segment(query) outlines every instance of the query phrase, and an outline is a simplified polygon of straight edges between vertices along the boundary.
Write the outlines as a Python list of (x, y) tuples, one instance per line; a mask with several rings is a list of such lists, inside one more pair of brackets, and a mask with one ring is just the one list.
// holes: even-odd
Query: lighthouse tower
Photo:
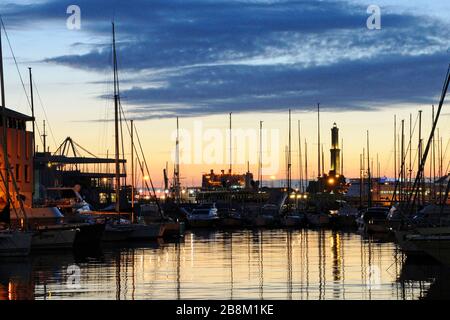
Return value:
[(330, 175), (338, 176), (341, 174), (340, 171), (340, 159), (339, 138), (339, 130), (336, 124), (335, 122), (331, 130), (331, 145), (330, 154), (331, 154), (330, 158), (331, 160)]

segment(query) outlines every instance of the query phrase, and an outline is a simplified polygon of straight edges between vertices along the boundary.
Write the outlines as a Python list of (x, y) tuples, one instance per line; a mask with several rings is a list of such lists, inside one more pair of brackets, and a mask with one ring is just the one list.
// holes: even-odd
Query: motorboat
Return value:
[(427, 241), (431, 241), (432, 237), (441, 237), (450, 236), (449, 206), (444, 206), (432, 204), (424, 207), (410, 218), (403, 220), (402, 227), (394, 230), (397, 243), (406, 254), (411, 255), (428, 255), (423, 249), (424, 245), (418, 246), (418, 242), (427, 239)]
[(207, 207), (199, 207), (192, 210), (187, 216), (188, 225), (193, 228), (202, 227), (216, 227), (219, 221), (218, 210), (215, 206), (215, 204), (211, 205), (213, 206)]
[(336, 210), (330, 210), (330, 218), (334, 227), (352, 228), (357, 226), (356, 220), (357, 220), (360, 214), (358, 208), (351, 206), (346, 202), (341, 200), (335, 200), (340, 207)]
[(388, 223), (387, 218), (390, 209), (387, 207), (373, 207), (366, 209), (356, 221), (358, 226), (358, 231), (366, 233), (388, 233), (390, 229)]
[(223, 228), (238, 228), (243, 226), (243, 220), (240, 213), (237, 211), (233, 209), (227, 209), (223, 214), (221, 219), (220, 222), (220, 226)]

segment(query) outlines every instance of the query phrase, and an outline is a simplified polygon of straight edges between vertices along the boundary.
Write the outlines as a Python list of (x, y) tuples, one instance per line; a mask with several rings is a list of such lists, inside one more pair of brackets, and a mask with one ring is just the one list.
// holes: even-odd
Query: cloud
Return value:
[[(431, 103), (441, 86), (442, 76), (447, 66), (450, 30), (444, 22), (414, 13), (398, 13), (382, 7), (382, 30), (376, 31), (366, 30), (366, 7), (342, 1), (287, 1), (155, 0), (151, 1), (137, 0), (131, 4), (123, 1), (78, 0), (77, 4), (82, 8), (82, 31), (103, 39), (97, 43), (74, 45), (71, 51), (80, 46), (80, 53), (49, 57), (44, 62), (99, 72), (109, 69), (111, 58), (111, 17), (115, 19), (117, 28), (119, 67), (125, 87), (122, 91), (124, 101), (132, 106), (128, 110), (141, 118), (164, 117), (176, 115), (192, 116), (228, 112), (252, 112), (275, 111), (297, 106), (307, 109), (318, 101), (334, 110), (367, 110), (402, 103)], [(70, 2), (52, 0), (30, 5), (7, 4), (1, 7), (8, 22), (23, 28), (43, 20), (61, 23), (65, 18), (65, 9)]]

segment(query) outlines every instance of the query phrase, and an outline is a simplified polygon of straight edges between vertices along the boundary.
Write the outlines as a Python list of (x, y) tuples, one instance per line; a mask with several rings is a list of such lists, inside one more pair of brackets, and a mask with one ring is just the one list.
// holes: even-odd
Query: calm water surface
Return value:
[[(184, 240), (178, 243), (137, 243), (132, 246), (105, 246), (100, 250), (75, 254), (70, 251), (66, 252), (33, 254), (29, 258), (0, 260), (0, 299), (416, 299), (449, 297), (450, 277), (447, 269), (431, 262), (415, 262), (407, 259), (393, 242), (364, 238), (360, 234), (326, 230), (306, 230), (274, 230), (219, 232), (188, 232)], [(78, 267), (80, 272), (78, 278), (71, 273)]]

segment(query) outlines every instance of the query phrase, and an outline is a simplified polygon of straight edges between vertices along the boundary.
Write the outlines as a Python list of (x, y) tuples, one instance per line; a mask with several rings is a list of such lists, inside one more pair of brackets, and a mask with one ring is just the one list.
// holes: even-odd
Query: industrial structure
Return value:
[[(341, 150), (339, 144), (339, 129), (335, 122), (331, 130), (331, 137), (330, 160), (330, 169), (328, 173), (323, 172), (319, 172), (319, 175), (317, 181), (310, 181), (307, 190), (310, 193), (345, 193), (348, 188), (348, 184), (346, 183), (346, 179), (343, 173), (343, 166), (342, 155)], [(322, 164), (323, 162), (323, 154), (322, 157)], [(322, 170), (324, 171), (323, 165)], [(319, 157), (319, 162), (321, 161)]]
[[(96, 207), (100, 207), (108, 205), (115, 202), (114, 180), (115, 176), (114, 170), (110, 170), (110, 166), (114, 166), (115, 158), (101, 158), (96, 156), (78, 144), (72, 138), (67, 137), (54, 153), (46, 152), (37, 152), (34, 159), (35, 169), (35, 198), (36, 202), (45, 199), (47, 195), (47, 189), (58, 187), (72, 187), (77, 184), (81, 186), (83, 195), (89, 203)], [(125, 180), (126, 176), (125, 166), (126, 159), (119, 159), (121, 171), (120, 178)], [(127, 197), (121, 197), (125, 200)]]

